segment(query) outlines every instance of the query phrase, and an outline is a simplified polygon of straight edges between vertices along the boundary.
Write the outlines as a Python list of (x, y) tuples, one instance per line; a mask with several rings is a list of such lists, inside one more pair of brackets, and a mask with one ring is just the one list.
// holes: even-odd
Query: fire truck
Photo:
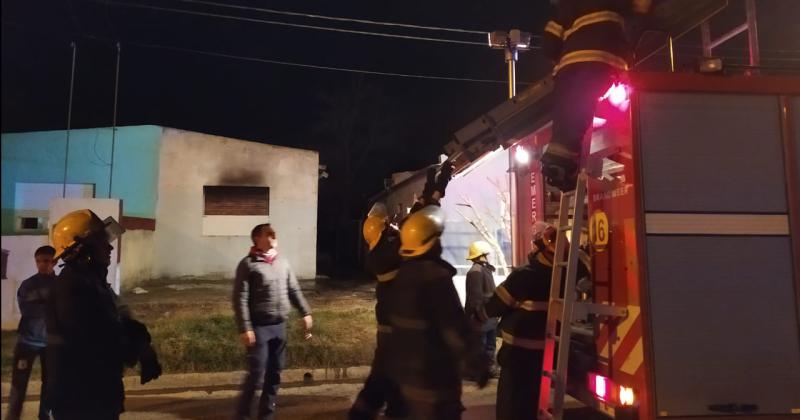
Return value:
[[(800, 77), (750, 74), (738, 75), (633, 71), (629, 80), (614, 85), (598, 102), (594, 126), (586, 136), (591, 149), (584, 159), (588, 177), (582, 219), (571, 223), (586, 226), (587, 250), (591, 257), (593, 287), (585, 302), (606, 308), (574, 320), (567, 391), (584, 404), (614, 419), (800, 419)], [(461, 129), (445, 149), (461, 169), (500, 146), (537, 156), (550, 138), (551, 79), (545, 79)], [(535, 160), (525, 166), (509, 162), (512, 180), (514, 263), (520, 266), (531, 249), (530, 228), (535, 221), (553, 219), (553, 191), (544, 184)]]

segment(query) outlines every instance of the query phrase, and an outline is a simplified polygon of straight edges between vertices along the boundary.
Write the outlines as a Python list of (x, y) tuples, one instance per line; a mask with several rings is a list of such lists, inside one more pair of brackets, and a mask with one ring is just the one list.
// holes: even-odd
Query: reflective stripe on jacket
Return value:
[(555, 63), (554, 74), (569, 65), (582, 62), (602, 62), (621, 71), (627, 71), (632, 57), (632, 51), (625, 34), (625, 16), (634, 13), (645, 13), (650, 10), (651, 0), (560, 0), (555, 16), (545, 24), (542, 47), (544, 53)]
[[(489, 316), (500, 316), (501, 320), (499, 325), (504, 344), (527, 349), (536, 350), (540, 349), (545, 335), (552, 271), (552, 263), (540, 252), (529, 255), (529, 264), (512, 272), (504, 282), (496, 288), (495, 293), (486, 305), (486, 311)], [(577, 278), (582, 278), (589, 274), (587, 269), (582, 262), (578, 267), (578, 273)]]

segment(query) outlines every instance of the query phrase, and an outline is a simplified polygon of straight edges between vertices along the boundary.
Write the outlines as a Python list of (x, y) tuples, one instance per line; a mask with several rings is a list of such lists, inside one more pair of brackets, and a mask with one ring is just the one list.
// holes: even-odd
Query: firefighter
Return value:
[(478, 338), (465, 317), (452, 278), (457, 271), (441, 258), (442, 248), (439, 240), (444, 228), (443, 211), (437, 206), (429, 205), (410, 215), (400, 229), (400, 254), (405, 259), (399, 269), (387, 307), (392, 328), (389, 340), (392, 356), (389, 363), (390, 376), (399, 385), (403, 399), (408, 408), (410, 418), (443, 420), (460, 419), (463, 408), (461, 400), (462, 365), (468, 376), (477, 378), (479, 387), (485, 386), (489, 379), (488, 360), (480, 349)]
[[(534, 227), (533, 237), (535, 249), (529, 256), (529, 264), (511, 273), (505, 281), (499, 285), (486, 305), (487, 316), (501, 317), (499, 327), (503, 342), (498, 355), (498, 360), (501, 367), (497, 393), (496, 416), (497, 420), (522, 419), (537, 419), (537, 407), (542, 369), (544, 343), (551, 278), (555, 246), (556, 230), (553, 226), (542, 222), (537, 222)], [(585, 276), (586, 268), (581, 264), (579, 268), (579, 278)]]
[(392, 292), (395, 277), (402, 260), (399, 254), (400, 242), (398, 230), (389, 224), (389, 215), (383, 203), (375, 203), (363, 225), (363, 236), (368, 246), (367, 266), (370, 272), (377, 277), (375, 311), (377, 323), (376, 349), (370, 372), (363, 387), (349, 413), (349, 419), (375, 419), (385, 402), (386, 407), (385, 416), (391, 418), (403, 418), (407, 413), (403, 406), (398, 387), (390, 378), (386, 370), (387, 359), (390, 355), (390, 350), (387, 344), (388, 338), (392, 331), (386, 306), (386, 299)]
[(625, 16), (648, 13), (652, 0), (561, 0), (556, 2), (556, 14), (545, 26), (542, 50), (555, 64), (553, 72), (555, 81), (552, 138), (542, 157), (542, 172), (550, 184), (564, 191), (569, 191), (575, 188), (584, 135), (591, 126), (597, 101), (616, 79), (622, 78), (629, 67), (633, 53), (625, 34)]
[(497, 318), (492, 318), (487, 316), (484, 308), (485, 304), (494, 293), (495, 285), (493, 274), (496, 269), (488, 262), (488, 257), (492, 250), (490, 244), (484, 241), (474, 241), (468, 248), (467, 260), (474, 263), (466, 275), (466, 296), (464, 308), (467, 317), (479, 332), (483, 350), (490, 361), (490, 372), (493, 377), (497, 375), (494, 364), (496, 345), (496, 338)]
[(151, 345), (149, 333), (144, 325), (130, 318), (128, 311), (119, 304), (117, 297), (106, 280), (113, 248), (110, 243), (123, 233), (124, 229), (111, 217), (103, 221), (89, 209), (71, 212), (60, 219), (51, 229), (51, 240), (56, 251), (55, 258), (64, 261), (63, 268), (53, 286), (46, 311), (48, 380), (46, 382), (48, 401), (56, 420), (102, 420), (117, 419), (123, 410), (124, 390), (122, 378), (124, 364), (131, 366), (137, 362), (141, 363), (141, 382), (145, 383), (160, 376), (161, 369)]

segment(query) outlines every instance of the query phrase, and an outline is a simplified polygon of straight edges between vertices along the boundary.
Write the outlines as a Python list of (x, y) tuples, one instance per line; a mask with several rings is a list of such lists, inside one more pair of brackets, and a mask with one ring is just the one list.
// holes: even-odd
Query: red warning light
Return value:
[(607, 100), (612, 105), (621, 111), (625, 111), (628, 109), (630, 102), (629, 96), (632, 89), (628, 85), (621, 83), (614, 83), (600, 99), (600, 101)]

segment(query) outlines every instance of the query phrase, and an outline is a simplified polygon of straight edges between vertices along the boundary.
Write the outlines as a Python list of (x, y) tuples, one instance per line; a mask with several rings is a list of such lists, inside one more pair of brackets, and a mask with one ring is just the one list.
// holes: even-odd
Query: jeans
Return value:
[(495, 364), (496, 343), (497, 333), (497, 318), (492, 318), (487, 320), (480, 332), (480, 337), (482, 348), (489, 359), (491, 366)]
[(40, 403), (38, 416), (40, 420), (50, 419), (49, 412), (46, 402), (46, 393), (44, 384), (46, 380), (47, 374), (45, 359), (45, 348), (31, 346), (24, 343), (18, 342), (14, 351), (14, 365), (12, 373), (12, 384), (9, 397), (9, 406), (6, 420), (16, 420), (20, 419), (23, 403), (26, 397), (28, 384), (33, 364), (38, 356), (40, 360), (42, 385), (40, 395)]
[(280, 376), (285, 360), (286, 336), (286, 323), (281, 323), (272, 325), (253, 326), (256, 339), (256, 343), (247, 349), (247, 362), (248, 372), (242, 385), (235, 418), (239, 420), (250, 419), (252, 401), (257, 387), (262, 383), (262, 392), (259, 403), (257, 419), (261, 420), (274, 419), (276, 407), (276, 397), (281, 380)]

